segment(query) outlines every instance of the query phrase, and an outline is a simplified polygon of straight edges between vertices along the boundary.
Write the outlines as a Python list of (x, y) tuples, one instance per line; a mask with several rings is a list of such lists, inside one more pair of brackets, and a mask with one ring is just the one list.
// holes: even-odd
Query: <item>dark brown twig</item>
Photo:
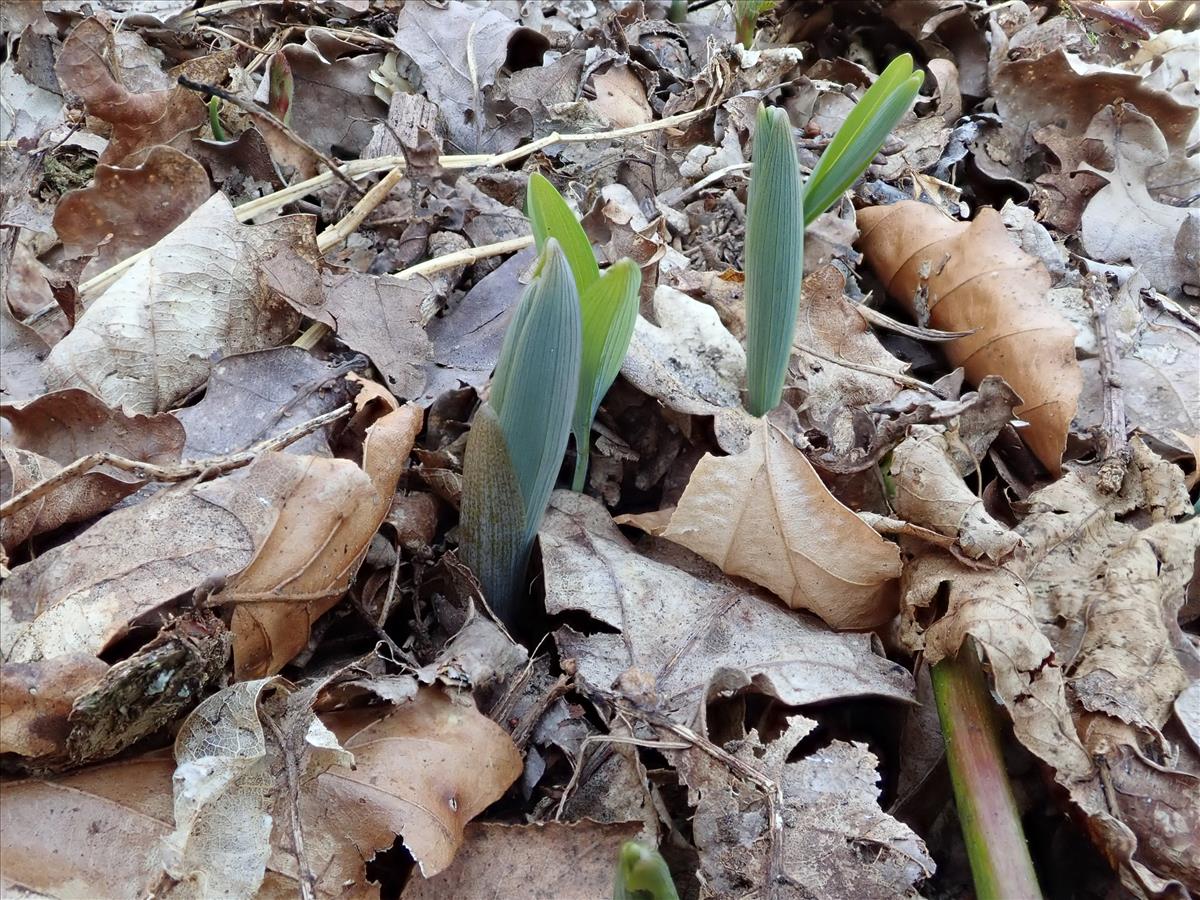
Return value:
[(363, 197), (365, 190), (340, 170), (341, 163), (321, 151), (302, 138), (292, 129), (272, 114), (253, 103), (214, 85), (194, 81), (180, 74), (177, 81), (180, 85), (203, 94), (208, 97), (217, 97), (232, 104), (259, 121), (264, 122), (281, 132), (290, 140), (323, 162), (332, 174), (347, 185), (359, 197)]
[(215, 477), (248, 465), (262, 453), (281, 449), (329, 423), (348, 415), (353, 409), (353, 404), (345, 404), (337, 409), (302, 423), (276, 436), (260, 442), (246, 450), (220, 457), (168, 465), (157, 465), (104, 452), (94, 453), (76, 460), (52, 475), (38, 482), (0, 505), (0, 518), (11, 516), (35, 502), (62, 484), (99, 466), (104, 465), (133, 474), (137, 479), (176, 482), (199, 476)]

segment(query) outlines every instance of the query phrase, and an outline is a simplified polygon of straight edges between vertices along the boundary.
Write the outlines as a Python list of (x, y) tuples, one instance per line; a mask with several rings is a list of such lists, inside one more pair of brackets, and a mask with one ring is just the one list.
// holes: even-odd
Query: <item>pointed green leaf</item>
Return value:
[(763, 416), (779, 403), (790, 357), (799, 305), (803, 268), (804, 204), (800, 176), (790, 121), (783, 109), (760, 107), (753, 142), (753, 161), (746, 214), (745, 277), (747, 352), (748, 408), (752, 415)]
[(658, 851), (636, 842), (626, 841), (619, 852), (613, 891), (614, 900), (678, 900), (678, 896), (672, 877), (665, 861)]
[(523, 297), (500, 354), (505, 371), (498, 370), (490, 401), (498, 416), (525, 501), (525, 529), (530, 540), (536, 533), (565, 452), (578, 389), (581, 351), (580, 303), (569, 265), (555, 238), (548, 238), (536, 275)]
[(579, 387), (572, 427), (577, 454), (573, 490), (582, 491), (590, 452), (590, 434), (592, 422), (603, 398), (617, 376), (629, 345), (637, 318), (641, 271), (633, 260), (625, 257), (611, 267), (581, 295), (582, 319), (582, 350)]
[(527, 188), (527, 210), (538, 251), (542, 251), (548, 238), (552, 237), (558, 241), (573, 273), (578, 293), (582, 295), (587, 288), (599, 278), (599, 269), (590, 243), (574, 213), (561, 195), (547, 179), (539, 174), (535, 173), (530, 176)]
[(852, 110), (822, 155), (805, 186), (805, 225), (809, 224), (830, 207), (864, 172), (891, 132), (910, 107), (923, 81), (923, 72), (913, 72), (911, 55), (903, 54), (892, 61)]
[(525, 540), (524, 501), (500, 422), (490, 405), (484, 401), (474, 417), (463, 461), (463, 485), (459, 535), (460, 556), (478, 578), (489, 605), (505, 622), (512, 622), (531, 543)]

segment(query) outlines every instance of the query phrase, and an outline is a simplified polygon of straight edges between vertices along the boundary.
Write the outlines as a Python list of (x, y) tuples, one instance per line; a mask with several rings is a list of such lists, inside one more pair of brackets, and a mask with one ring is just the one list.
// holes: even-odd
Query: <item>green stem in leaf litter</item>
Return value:
[(942, 729), (959, 819), (967, 850), (978, 900), (1039, 900), (1041, 894), (1004, 763), (993, 703), (976, 651), (968, 639), (956, 657), (943, 659), (931, 668), (931, 678)]
[(226, 136), (223, 127), (220, 121), (219, 114), (221, 102), (220, 98), (212, 95), (207, 104), (209, 121), (214, 140), (219, 141), (226, 141)]

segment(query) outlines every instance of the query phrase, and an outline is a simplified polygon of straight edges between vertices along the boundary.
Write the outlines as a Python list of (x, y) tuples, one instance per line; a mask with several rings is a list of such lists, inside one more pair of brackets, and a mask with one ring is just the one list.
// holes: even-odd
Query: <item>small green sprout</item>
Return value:
[(581, 347), (580, 302), (571, 269), (557, 240), (548, 238), (538, 260), (533, 280), (519, 301), (503, 343), (488, 399), (481, 403), (473, 422), (464, 457), (460, 547), (464, 561), (473, 569), (493, 610), (503, 621), (514, 625), (528, 558), (566, 451), (579, 383)]
[(571, 268), (580, 300), (582, 325), (582, 350), (578, 391), (571, 427), (576, 450), (576, 458), (572, 488), (577, 491), (583, 490), (590, 453), (591, 426), (602, 399), (617, 376), (631, 339), (637, 316), (641, 273), (635, 262), (628, 258), (621, 259), (601, 274), (589, 241), (570, 207), (549, 181), (538, 173), (530, 177), (527, 195), (527, 210), (538, 249), (542, 251), (551, 237), (558, 242)]
[(736, 40), (747, 50), (752, 50), (759, 16), (774, 7), (777, 0), (731, 0), (735, 29)]
[(285, 125), (289, 125), (294, 97), (294, 79), (288, 58), (281, 52), (276, 52), (271, 58), (268, 70), (268, 110)]
[(760, 106), (753, 143), (753, 161), (747, 207), (745, 263), (748, 411), (761, 417), (780, 403), (799, 308), (803, 268), (804, 228), (830, 207), (861, 176), (914, 99), (924, 78), (922, 72), (913, 72), (911, 55), (905, 54), (892, 61), (847, 117), (805, 184), (801, 182), (790, 122), (784, 110)]
[(658, 851), (636, 842), (626, 841), (619, 852), (614, 883), (613, 900), (678, 900), (678, 894), (666, 863)]
[(221, 100), (216, 96), (211, 96), (207, 104), (208, 115), (214, 141), (226, 141), (226, 136), (220, 118), (220, 112)]

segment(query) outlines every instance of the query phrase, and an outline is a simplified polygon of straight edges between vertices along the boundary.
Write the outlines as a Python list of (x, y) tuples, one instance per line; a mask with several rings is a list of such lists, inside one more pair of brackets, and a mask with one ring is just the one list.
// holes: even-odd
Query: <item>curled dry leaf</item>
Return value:
[(93, 183), (86, 188), (65, 194), (55, 209), (53, 224), (68, 253), (78, 256), (96, 255), (84, 272), (84, 276), (105, 270), (135, 253), (154, 244), (180, 224), (212, 194), (207, 172), (199, 162), (170, 146), (156, 146), (125, 161), (125, 166), (97, 165)]
[(315, 266), (317, 257), (312, 220), (304, 216), (286, 217), (262, 226), (242, 226), (224, 195), (217, 193), (129, 269), (87, 308), (72, 332), (54, 347), (45, 363), (46, 382), (54, 388), (83, 387), (111, 405), (150, 414), (169, 409), (209, 378), (213, 353), (232, 354), (271, 347), (288, 338), (301, 319), (260, 277), (259, 262), (285, 245)]
[(621, 844), (638, 836), (639, 823), (603, 824), (586, 821), (575, 823), (551, 822), (518, 826), (489, 823), (473, 824), (467, 827), (465, 841), (453, 865), (433, 878), (412, 878), (401, 895), (402, 900), (440, 900), (447, 897), (495, 898), (531, 896), (531, 890), (539, 897), (606, 897), (612, 889), (613, 875)]
[(757, 423), (741, 406), (741, 392), (745, 379), (745, 350), (725, 327), (714, 309), (671, 287), (660, 285), (653, 294), (653, 308), (657, 326), (639, 315), (621, 373), (625, 379), (645, 393), (660, 400), (671, 409), (684, 414), (713, 416), (718, 445), (727, 452), (737, 452), (745, 447)]
[(989, 374), (1001, 375), (1024, 400), (1017, 411), (1029, 424), (1024, 438), (1047, 469), (1057, 475), (1081, 386), (1081, 376), (1074, 354), (1074, 328), (1045, 302), (1050, 280), (1044, 265), (1015, 246), (994, 209), (984, 208), (972, 223), (952, 222), (932, 206), (908, 200), (892, 206), (859, 210), (859, 222), (863, 230), (858, 245), (889, 291), (924, 323), (945, 331), (975, 331), (944, 346), (951, 364), (964, 367), (968, 378), (977, 385)]
[(803, 705), (843, 697), (873, 695), (904, 701), (911, 697), (912, 684), (909, 672), (873, 652), (868, 635), (836, 634), (810, 618), (789, 612), (765, 597), (723, 577), (710, 566), (667, 542), (651, 557), (637, 552), (618, 530), (601, 504), (590, 497), (561, 491), (554, 495), (541, 534), (547, 610), (553, 614), (577, 609), (621, 632), (584, 635), (567, 626), (555, 633), (561, 654), (575, 658), (580, 676), (599, 688), (608, 689), (622, 672), (634, 668), (655, 678), (655, 690), (685, 716), (705, 699), (703, 692), (716, 673), (713, 690), (736, 691), (751, 688), (791, 705)]
[(992, 562), (999, 562), (1011, 555), (1020, 543), (1020, 537), (995, 520), (985, 509), (982, 499), (971, 492), (963, 481), (961, 468), (955, 457), (969, 457), (963, 461), (970, 470), (979, 461), (972, 458), (964, 444), (951, 433), (929, 426), (915, 426), (907, 439), (894, 450), (891, 470), (896, 490), (894, 505), (896, 512), (909, 521), (953, 538), (958, 548), (970, 559), (986, 558)]
[[(56, 473), (64, 466), (93, 453), (106, 452), (158, 465), (177, 461), (185, 439), (181, 423), (170, 414), (128, 415), (109, 407), (86, 391), (71, 389), (49, 393), (25, 405), (0, 404), (0, 415), (9, 425), (4, 448), (0, 448), (0, 495), (5, 499)], [(30, 536), (92, 517), (138, 489), (145, 481), (126, 472), (97, 468), (66, 482), (32, 505), (0, 521), (0, 537), (5, 548), (13, 548)]]
[(390, 396), (375, 386), (368, 399), (381, 399), (389, 410), (371, 425), (364, 440), (362, 468), (350, 461), (274, 453), (259, 461), (260, 476), (271, 480), (279, 499), (274, 522), (251, 562), (212, 599), (235, 604), (231, 626), (234, 636), (234, 668), (238, 680), (276, 673), (306, 645), (312, 623), (338, 601), (349, 586), (375, 534), (389, 510), (395, 488), (423, 422), (422, 410), (412, 404), (398, 408)]
[(663, 536), (690, 549), (732, 575), (742, 577), (765, 587), (794, 609), (808, 609), (837, 629), (867, 629), (886, 623), (896, 612), (895, 580), (901, 573), (898, 547), (885, 540), (831, 494), (806, 458), (782, 433), (764, 421), (753, 431), (745, 451), (730, 457), (704, 456), (696, 467)]
[[(88, 113), (112, 125), (112, 135), (99, 161), (108, 165), (119, 165), (140, 149), (157, 145), (175, 145), (185, 149), (194, 132), (207, 118), (207, 108), (199, 94), (177, 85), (174, 79), (156, 66), (142, 63), (150, 50), (137, 34), (125, 33), (116, 41), (113, 32), (95, 17), (84, 20), (73, 30), (64, 43), (55, 68), (60, 83), (66, 90), (83, 98)], [(199, 58), (181, 67), (192, 80), (212, 83), (223, 80), (234, 59), (233, 53), (227, 51)]]
[[(803, 716), (791, 716), (783, 735), (764, 745), (755, 731), (731, 747), (735, 757), (779, 786), (784, 808), (776, 812), (783, 820), (780, 855), (784, 871), (777, 874), (795, 886), (795, 896), (899, 898), (913, 897), (916, 884), (934, 873), (935, 865), (920, 837), (906, 825), (884, 813), (879, 806), (878, 761), (863, 743), (835, 740), (819, 750), (794, 762), (786, 761), (818, 723)], [(770, 879), (773, 838), (761, 790), (736, 776), (728, 767), (697, 748), (673, 752), (681, 782), (688, 788), (690, 802), (697, 807), (692, 829), (700, 856), (700, 875), (715, 897), (745, 896)]]

